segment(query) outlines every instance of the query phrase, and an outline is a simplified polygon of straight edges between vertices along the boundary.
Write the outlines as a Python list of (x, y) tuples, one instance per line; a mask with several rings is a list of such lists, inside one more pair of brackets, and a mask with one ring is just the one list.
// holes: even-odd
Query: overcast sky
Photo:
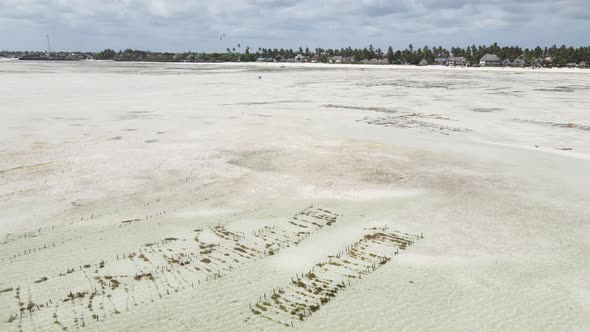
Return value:
[(390, 45), (396, 48), (405, 48), (410, 42), (415, 46), (465, 46), (473, 44), (490, 44), (495, 41), (502, 45), (518, 45), (523, 47), (561, 45), (590, 46), (590, 0), (325, 0), (90, 0), (0, 0), (0, 49), (15, 50), (46, 50), (46, 35), (50, 34), (53, 50), (98, 50), (106, 48), (121, 49), (129, 48), (159, 51), (220, 51), (236, 46), (291, 48), (302, 46), (330, 48), (376, 46), (384, 49)]

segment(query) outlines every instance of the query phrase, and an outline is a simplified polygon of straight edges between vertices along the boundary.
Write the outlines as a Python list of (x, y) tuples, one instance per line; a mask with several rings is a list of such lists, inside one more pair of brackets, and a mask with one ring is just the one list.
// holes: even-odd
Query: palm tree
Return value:
[(393, 50), (391, 46), (389, 46), (387, 51), (386, 56), (387, 58), (389, 63), (392, 64), (394, 59), (394, 57)]

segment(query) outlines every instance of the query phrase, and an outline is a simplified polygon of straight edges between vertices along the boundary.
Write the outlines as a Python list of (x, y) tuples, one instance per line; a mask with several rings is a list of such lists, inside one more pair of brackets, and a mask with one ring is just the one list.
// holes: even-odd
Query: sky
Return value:
[(49, 34), (53, 50), (99, 51), (106, 48), (180, 52), (185, 51), (223, 51), (227, 48), (259, 48), (296, 48), (300, 46), (314, 48), (366, 47), (404, 49), (411, 43), (414, 47), (431, 46), (462, 46), (486, 44), (515, 45), (526, 47), (559, 45), (578, 46), (590, 46), (590, 0), (353, 0), (135, 0), (0, 0), (0, 50), (47, 50), (46, 34)]

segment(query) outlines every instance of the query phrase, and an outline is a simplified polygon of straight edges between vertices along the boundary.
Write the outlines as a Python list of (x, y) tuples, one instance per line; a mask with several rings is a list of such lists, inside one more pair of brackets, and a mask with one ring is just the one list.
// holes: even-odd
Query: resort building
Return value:
[(501, 59), (495, 54), (485, 54), (480, 60), (480, 65), (482, 66), (495, 65), (499, 65), (501, 61)]

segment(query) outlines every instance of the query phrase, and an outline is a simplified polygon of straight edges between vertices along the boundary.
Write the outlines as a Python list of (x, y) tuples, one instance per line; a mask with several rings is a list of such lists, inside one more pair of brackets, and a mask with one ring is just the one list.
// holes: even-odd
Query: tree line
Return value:
[(411, 44), (403, 50), (394, 50), (391, 46), (384, 50), (371, 46), (360, 48), (353, 48), (329, 49), (317, 48), (313, 49), (300, 47), (296, 49), (284, 48), (262, 48), (252, 49), (248, 46), (243, 48), (239, 43), (237, 47), (227, 48), (225, 52), (208, 53), (202, 52), (183, 52), (179, 53), (165, 52), (155, 52), (129, 49), (116, 51), (109, 48), (97, 53), (83, 53), (88, 57), (100, 60), (131, 61), (176, 62), (251, 62), (261, 58), (270, 61), (287, 61), (299, 55), (308, 59), (312, 58), (319, 62), (329, 62), (335, 56), (340, 56), (344, 58), (344, 62), (361, 62), (374, 59), (385, 60), (391, 64), (417, 64), (424, 59), (430, 63), (434, 62), (436, 58), (445, 58), (450, 56), (465, 57), (468, 63), (475, 65), (479, 63), (479, 59), (486, 54), (496, 54), (501, 60), (508, 59), (512, 61), (517, 58), (522, 57), (527, 63), (531, 63), (538, 59), (550, 58), (552, 61), (546, 61), (546, 65), (561, 66), (571, 63), (590, 62), (590, 46), (571, 47), (563, 45), (559, 47), (555, 45), (548, 47), (522, 48), (518, 46), (500, 46), (496, 43), (489, 45), (445, 48), (441, 46), (429, 47), (415, 47)]

